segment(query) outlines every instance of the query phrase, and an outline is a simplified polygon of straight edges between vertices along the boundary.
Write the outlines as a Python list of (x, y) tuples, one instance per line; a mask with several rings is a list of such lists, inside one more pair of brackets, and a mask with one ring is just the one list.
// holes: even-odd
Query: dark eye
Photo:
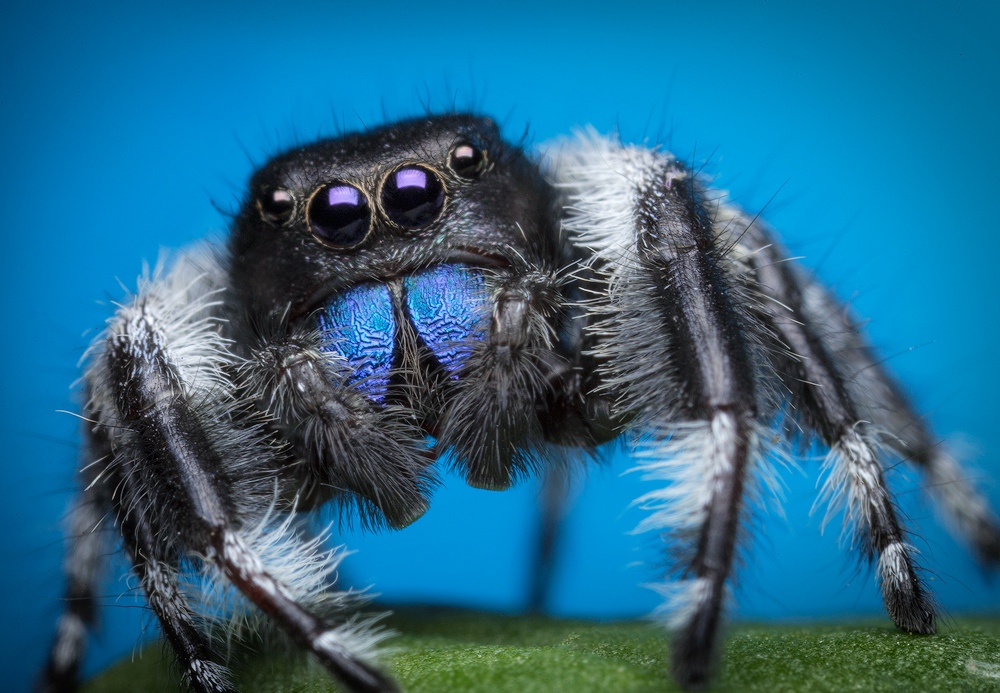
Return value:
[(476, 178), (484, 169), (486, 160), (483, 152), (478, 148), (468, 143), (459, 143), (452, 150), (449, 156), (449, 167), (458, 175), (464, 178)]
[(386, 213), (392, 221), (406, 228), (417, 228), (425, 226), (436, 219), (443, 207), (444, 199), (444, 188), (438, 176), (428, 169), (420, 166), (407, 166), (391, 173), (385, 181), (382, 191), (382, 204)]
[(289, 191), (279, 188), (274, 189), (265, 189), (258, 199), (258, 205), (262, 218), (267, 222), (274, 225), (281, 225), (287, 222), (293, 214), (295, 206), (293, 197)]
[(310, 201), (307, 214), (310, 228), (313, 234), (323, 242), (338, 247), (350, 247), (358, 244), (366, 237), (371, 226), (371, 211), (366, 196), (356, 187), (340, 181), (335, 181), (317, 190)]

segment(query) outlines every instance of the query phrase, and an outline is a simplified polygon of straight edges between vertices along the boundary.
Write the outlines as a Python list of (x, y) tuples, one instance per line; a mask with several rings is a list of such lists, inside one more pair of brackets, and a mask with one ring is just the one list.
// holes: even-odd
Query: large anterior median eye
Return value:
[(307, 213), (310, 229), (317, 238), (328, 245), (339, 247), (352, 247), (363, 241), (371, 227), (371, 210), (366, 196), (356, 187), (340, 181), (335, 181), (319, 189), (310, 200)]
[(437, 175), (429, 169), (419, 166), (411, 165), (399, 169), (389, 174), (383, 186), (381, 196), (383, 209), (392, 221), (405, 228), (419, 228), (427, 225), (436, 219), (442, 210), (444, 202), (444, 187)]

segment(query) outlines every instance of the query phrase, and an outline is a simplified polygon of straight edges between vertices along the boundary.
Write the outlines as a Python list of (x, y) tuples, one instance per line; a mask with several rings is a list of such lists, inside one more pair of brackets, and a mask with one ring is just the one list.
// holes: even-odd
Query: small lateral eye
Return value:
[(334, 181), (322, 187), (314, 193), (309, 203), (307, 214), (310, 230), (319, 240), (328, 245), (340, 248), (356, 246), (364, 240), (371, 227), (371, 210), (366, 196), (357, 187), (341, 181)]
[(257, 202), (262, 218), (267, 222), (273, 225), (283, 225), (292, 217), (295, 207), (294, 198), (288, 190), (277, 188), (264, 190), (258, 198)]
[(444, 187), (438, 176), (431, 170), (422, 166), (410, 165), (399, 169), (389, 174), (382, 187), (381, 199), (383, 208), (390, 219), (403, 228), (420, 228), (432, 222), (439, 216), (444, 204)]
[(482, 150), (467, 142), (461, 142), (452, 149), (449, 156), (449, 167), (460, 177), (472, 179), (479, 176), (485, 168), (486, 158)]

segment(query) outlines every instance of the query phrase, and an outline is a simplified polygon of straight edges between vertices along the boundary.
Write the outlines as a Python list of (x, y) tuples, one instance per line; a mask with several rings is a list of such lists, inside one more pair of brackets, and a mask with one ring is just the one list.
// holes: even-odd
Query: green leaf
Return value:
[[(402, 609), (386, 621), (399, 634), (385, 663), (408, 693), (433, 693), (654, 692), (679, 691), (666, 672), (668, 640), (661, 629), (647, 622), (600, 623), (427, 607)], [(943, 624), (937, 636), (917, 636), (898, 630), (885, 621), (834, 624), (782, 625), (735, 624), (729, 629), (723, 660), (713, 690), (724, 692), (811, 693), (853, 691), (933, 693), (1000, 692), (1000, 619), (966, 618)], [(297, 654), (271, 654), (242, 657), (236, 667), (237, 682), (244, 693), (317, 693), (341, 690), (318, 664)], [(88, 684), (83, 693), (115, 693), (175, 690), (179, 679), (170, 669), (166, 648), (151, 645), (138, 659), (117, 665)]]

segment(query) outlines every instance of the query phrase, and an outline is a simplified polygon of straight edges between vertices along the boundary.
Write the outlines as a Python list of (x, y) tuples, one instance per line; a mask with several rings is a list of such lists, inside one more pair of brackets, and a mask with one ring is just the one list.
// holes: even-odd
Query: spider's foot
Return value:
[(920, 589), (907, 593), (896, 593), (893, 603), (887, 604), (887, 608), (893, 621), (898, 627), (915, 634), (931, 635), (936, 633), (936, 619), (935, 612), (926, 595)]

